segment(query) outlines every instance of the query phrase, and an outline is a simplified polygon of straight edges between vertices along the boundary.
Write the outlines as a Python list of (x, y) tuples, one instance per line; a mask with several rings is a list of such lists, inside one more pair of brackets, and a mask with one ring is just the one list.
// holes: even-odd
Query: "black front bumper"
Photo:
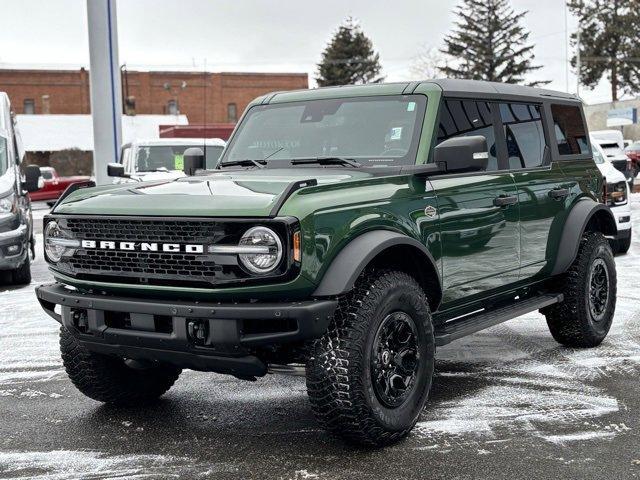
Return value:
[[(267, 371), (267, 365), (251, 352), (254, 348), (271, 346), (317, 338), (323, 335), (337, 306), (337, 300), (326, 300), (280, 303), (240, 303), (228, 304), (166, 301), (84, 293), (56, 283), (36, 287), (39, 302), (47, 313), (63, 325), (89, 350), (134, 360), (170, 363), (179, 367), (230, 374), (242, 377), (263, 376)], [(194, 335), (194, 324), (205, 331), (203, 339)], [(61, 306), (60, 314), (55, 312), (56, 304)]]

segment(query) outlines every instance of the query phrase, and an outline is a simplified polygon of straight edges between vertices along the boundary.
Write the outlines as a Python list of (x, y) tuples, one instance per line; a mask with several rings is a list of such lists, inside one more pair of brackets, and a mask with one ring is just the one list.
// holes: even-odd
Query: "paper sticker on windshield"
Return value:
[(416, 103), (414, 102), (409, 102), (407, 106), (407, 111), (410, 112), (414, 111), (416, 106)]
[(177, 170), (183, 170), (184, 166), (184, 160), (183, 155), (179, 154), (175, 154), (177, 155), (174, 155), (174, 169)]
[(391, 130), (390, 136), (390, 140), (400, 140), (402, 137), (402, 133), (403, 127), (392, 127)]

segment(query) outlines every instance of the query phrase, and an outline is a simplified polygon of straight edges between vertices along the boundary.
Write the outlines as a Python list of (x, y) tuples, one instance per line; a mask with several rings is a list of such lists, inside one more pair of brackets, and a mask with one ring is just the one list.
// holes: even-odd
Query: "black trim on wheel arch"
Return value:
[(360, 235), (343, 248), (328, 268), (313, 295), (315, 297), (327, 297), (340, 295), (351, 290), (360, 275), (371, 261), (379, 254), (391, 247), (402, 245), (414, 248), (422, 254), (425, 261), (429, 262), (436, 275), (441, 293), (442, 285), (436, 262), (426, 246), (413, 238), (396, 232), (385, 230), (375, 230)]
[(577, 255), (581, 239), (589, 222), (596, 214), (603, 215), (606, 220), (605, 226), (608, 231), (601, 232), (606, 235), (616, 235), (617, 229), (615, 218), (608, 207), (592, 200), (582, 200), (577, 202), (570, 212), (565, 222), (560, 239), (560, 243), (557, 250), (557, 254), (551, 275), (557, 275), (566, 271), (574, 261)]

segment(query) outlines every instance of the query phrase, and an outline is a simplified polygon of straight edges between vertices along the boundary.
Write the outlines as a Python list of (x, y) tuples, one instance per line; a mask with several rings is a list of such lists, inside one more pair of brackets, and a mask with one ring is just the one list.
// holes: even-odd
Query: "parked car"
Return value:
[(632, 162), (625, 152), (623, 136), (622, 132), (618, 130), (604, 130), (600, 131), (595, 131), (591, 133), (591, 138), (601, 146), (606, 156), (614, 167), (623, 173), (627, 181), (631, 183), (637, 174)]
[(625, 154), (628, 156), (632, 163), (632, 174), (635, 178), (640, 172), (640, 141), (632, 142), (629, 146), (625, 148)]
[(270, 372), (304, 373), (311, 406), (321, 425), (349, 441), (365, 445), (389, 445), (408, 435), (427, 401), (433, 378), (436, 347), (530, 312), (541, 311), (555, 340), (571, 348), (597, 347), (605, 338), (612, 324), (616, 301), (616, 266), (607, 236), (617, 236), (618, 222), (605, 201), (606, 187), (593, 158), (580, 98), (565, 93), (514, 85), (458, 80), (437, 80), (327, 88), (270, 94), (251, 102), (215, 169), (207, 171), (199, 153), (191, 151), (183, 164), (199, 174), (169, 182), (152, 182), (85, 189), (68, 195), (44, 220), (46, 259), (56, 283), (40, 286), (36, 294), (45, 311), (61, 325), (62, 360), (74, 385), (88, 397), (108, 404), (141, 408), (170, 389), (184, 368), (223, 373), (251, 381)]
[(28, 284), (31, 280), (30, 262), (35, 256), (35, 242), (30, 199), (28, 193), (35, 192), (41, 185), (40, 169), (36, 166), (30, 166), (24, 167), (24, 179), (21, 170), (24, 158), (24, 151), (15, 119), (12, 115), (10, 102), (6, 93), (0, 91), (0, 270), (9, 281), (14, 284)]
[(121, 152), (120, 161), (109, 165), (109, 175), (114, 177), (113, 183), (128, 183), (164, 179), (173, 179), (185, 176), (183, 169), (183, 155), (185, 150), (191, 147), (202, 147), (205, 155), (207, 168), (214, 168), (226, 144), (224, 140), (215, 138), (211, 139), (179, 138), (163, 138), (159, 139), (140, 140), (124, 145)]
[(37, 191), (28, 194), (32, 201), (55, 200), (59, 198), (66, 189), (71, 185), (77, 183), (86, 183), (92, 180), (90, 176), (77, 176), (63, 177), (59, 176), (55, 168), (51, 167), (40, 167), (41, 173), (44, 182), (44, 186)]
[(616, 219), (618, 232), (614, 239), (610, 240), (611, 246), (614, 252), (624, 254), (629, 250), (632, 239), (631, 209), (629, 200), (630, 190), (629, 185), (624, 176), (620, 171), (615, 168), (607, 158), (603, 150), (596, 142), (592, 141), (594, 160), (606, 181), (606, 194), (604, 198), (605, 202), (610, 208)]

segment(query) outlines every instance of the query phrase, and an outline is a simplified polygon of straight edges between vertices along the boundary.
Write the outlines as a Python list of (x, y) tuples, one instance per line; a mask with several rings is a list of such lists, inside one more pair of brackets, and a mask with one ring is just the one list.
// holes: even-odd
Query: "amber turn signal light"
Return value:
[(300, 231), (296, 231), (293, 235), (293, 257), (294, 261), (299, 262), (301, 261), (301, 244)]

